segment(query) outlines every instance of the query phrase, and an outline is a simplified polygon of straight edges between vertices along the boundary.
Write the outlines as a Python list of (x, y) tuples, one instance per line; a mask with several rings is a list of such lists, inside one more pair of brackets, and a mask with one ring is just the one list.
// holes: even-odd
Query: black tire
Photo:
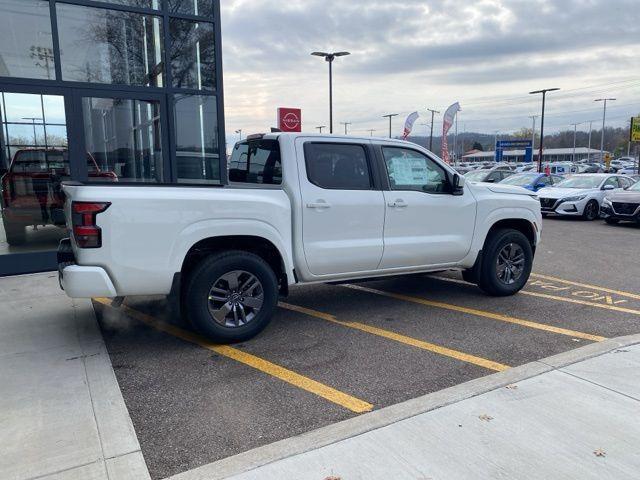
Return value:
[[(489, 295), (498, 297), (514, 295), (524, 287), (528, 281), (531, 273), (533, 262), (533, 252), (532, 247), (527, 237), (519, 231), (512, 229), (501, 229), (492, 232), (486, 241), (483, 253), (482, 266), (479, 277), (478, 285), (483, 291)], [(505, 248), (512, 244), (517, 246), (523, 254), (522, 273), (511, 283), (507, 283), (500, 278), (498, 272), (498, 258)]]
[(590, 200), (585, 207), (583, 214), (583, 218), (588, 221), (596, 220), (599, 216), (600, 210), (600, 206), (596, 200)]
[(605, 219), (605, 222), (610, 225), (614, 225), (618, 224), (620, 220), (616, 218), (612, 218), (610, 217)]
[(7, 242), (11, 246), (18, 246), (26, 244), (26, 228), (24, 224), (18, 224), (9, 222), (3, 218), (3, 224)]
[[(208, 256), (195, 269), (186, 280), (182, 304), (186, 316), (196, 330), (216, 343), (231, 343), (245, 341), (257, 335), (268, 325), (277, 306), (279, 291), (277, 278), (270, 266), (259, 256), (247, 252), (237, 251), (231, 251)], [(244, 325), (232, 326), (225, 326), (215, 320), (213, 314), (210, 310), (210, 298), (211, 290), (216, 282), (229, 273), (241, 271), (253, 276), (259, 281), (262, 294), (262, 305), (254, 317)]]
[(475, 269), (466, 269), (468, 270), (463, 270), (462, 273), (463, 280), (469, 283), (476, 284), (478, 283), (478, 280)]

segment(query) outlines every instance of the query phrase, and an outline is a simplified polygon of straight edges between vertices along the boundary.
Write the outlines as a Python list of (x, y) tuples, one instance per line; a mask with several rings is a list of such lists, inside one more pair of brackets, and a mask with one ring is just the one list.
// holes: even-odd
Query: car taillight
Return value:
[(72, 202), (72, 221), (73, 235), (76, 243), (79, 248), (100, 248), (102, 245), (102, 239), (101, 230), (96, 224), (96, 216), (101, 213), (107, 210), (111, 204), (109, 203), (83, 202)]

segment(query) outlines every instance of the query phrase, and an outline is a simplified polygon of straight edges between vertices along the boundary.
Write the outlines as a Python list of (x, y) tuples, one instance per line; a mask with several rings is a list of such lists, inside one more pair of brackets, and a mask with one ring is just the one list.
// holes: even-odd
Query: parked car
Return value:
[(594, 220), (598, 218), (603, 200), (607, 192), (621, 190), (630, 186), (634, 183), (629, 177), (607, 174), (583, 174), (581, 175), (573, 175), (554, 186), (542, 189), (538, 193), (541, 204), (543, 216), (552, 215), (582, 217), (586, 220)]
[(277, 133), (250, 138), (236, 145), (229, 166), (231, 188), (215, 186), (194, 189), (187, 186), (122, 186), (65, 184), (65, 210), (71, 237), (59, 247), (60, 283), (70, 297), (117, 297), (173, 293), (180, 297), (185, 315), (198, 330), (217, 342), (243, 341), (257, 334), (269, 323), (280, 295), (286, 295), (290, 285), (340, 281), (453, 269), (491, 295), (502, 296), (516, 294), (526, 284), (541, 233), (540, 203), (531, 193), (519, 187), (468, 183), (445, 163), (422, 147), (398, 140)]
[[(19, 149), (14, 156), (7, 172), (1, 179), (2, 197), (1, 195), (2, 219), (8, 245), (16, 246), (26, 242), (26, 227), (40, 225), (65, 225), (65, 220), (63, 211), (64, 197), (60, 182), (70, 179), (68, 153), (67, 149)], [(112, 172), (101, 171), (93, 157), (87, 153), (88, 174), (90, 178), (101, 178), (107, 181), (118, 181), (117, 176)]]
[(617, 173), (619, 174), (626, 175), (634, 175), (638, 174), (638, 167), (634, 166), (633, 167), (625, 168), (620, 170), (619, 169)]
[(565, 178), (557, 175), (551, 175), (536, 173), (521, 173), (519, 174), (515, 174), (506, 178), (499, 183), (501, 184), (519, 186), (531, 191), (536, 192), (543, 188), (551, 186), (563, 181)]
[(640, 224), (640, 183), (637, 182), (625, 190), (612, 192), (606, 195), (603, 201), (602, 208), (602, 216), (608, 224), (616, 224), (622, 221), (633, 221)]
[(494, 183), (498, 183), (515, 173), (510, 170), (503, 170), (497, 169), (487, 170), (483, 169), (469, 172), (465, 175), (465, 179), (470, 182)]

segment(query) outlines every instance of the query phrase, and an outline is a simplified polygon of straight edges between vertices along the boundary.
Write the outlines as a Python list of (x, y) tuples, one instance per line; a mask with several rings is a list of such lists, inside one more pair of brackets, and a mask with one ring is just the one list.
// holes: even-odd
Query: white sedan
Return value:
[(572, 176), (552, 187), (542, 189), (538, 192), (543, 216), (552, 215), (582, 217), (587, 220), (593, 220), (598, 219), (603, 200), (607, 192), (627, 188), (635, 183), (631, 178), (614, 174), (583, 174)]

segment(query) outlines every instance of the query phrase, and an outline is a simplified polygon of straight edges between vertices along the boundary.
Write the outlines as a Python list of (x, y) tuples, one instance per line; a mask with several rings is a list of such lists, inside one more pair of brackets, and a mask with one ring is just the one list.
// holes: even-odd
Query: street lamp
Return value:
[(332, 64), (335, 58), (350, 55), (350, 52), (337, 52), (333, 53), (319, 52), (314, 52), (310, 55), (322, 57), (329, 63), (329, 99), (330, 121), (330, 133), (333, 134), (333, 85)]
[(607, 103), (610, 101), (616, 101), (616, 98), (604, 98), (600, 99), (596, 99), (595, 102), (604, 102), (603, 119), (602, 133), (601, 140), (601, 153), (600, 162), (603, 162), (604, 158), (604, 149), (605, 135), (606, 117)]
[(538, 116), (537, 115), (533, 115), (529, 117), (531, 118), (533, 122), (532, 133), (532, 151), (535, 150), (535, 145), (536, 125)]
[(434, 118), (435, 114), (439, 114), (441, 112), (431, 109), (427, 109), (427, 111), (431, 112), (431, 128), (430, 139), (429, 150), (433, 152), (433, 138), (434, 122)]
[(36, 120), (42, 121), (44, 120), (40, 117), (22, 117), (23, 120), (29, 120), (32, 122), (33, 128), (34, 143), (34, 147), (37, 146), (36, 124)]
[(316, 128), (319, 132), (321, 134), (323, 133), (323, 129), (327, 127), (325, 126), (317, 126)]
[(366, 131), (370, 132), (370, 136), (373, 137), (373, 133), (376, 132), (376, 129), (369, 129)]
[(348, 126), (352, 124), (352, 122), (340, 122), (341, 125), (344, 125), (344, 132), (345, 136), (348, 135)]
[(541, 139), (540, 143), (538, 165), (539, 163), (539, 173), (543, 173), (543, 167), (542, 169), (543, 161), (544, 137), (544, 123), (545, 115), (546, 97), (546, 93), (560, 90), (560, 88), (550, 88), (536, 91), (528, 92), (532, 95), (537, 94), (542, 94), (542, 104), (541, 127)]
[(239, 134), (239, 140), (242, 141), (242, 129), (239, 129), (234, 132), (237, 134)]
[(574, 128), (574, 134), (573, 149), (572, 162), (575, 163), (576, 159), (576, 151), (577, 131), (577, 126), (581, 125), (585, 122), (581, 122), (579, 123), (575, 123), (570, 125), (575, 127)]
[(399, 115), (400, 114), (386, 114), (388, 115), (383, 115), (383, 118), (388, 118), (389, 120), (389, 138), (392, 138), (392, 118)]

